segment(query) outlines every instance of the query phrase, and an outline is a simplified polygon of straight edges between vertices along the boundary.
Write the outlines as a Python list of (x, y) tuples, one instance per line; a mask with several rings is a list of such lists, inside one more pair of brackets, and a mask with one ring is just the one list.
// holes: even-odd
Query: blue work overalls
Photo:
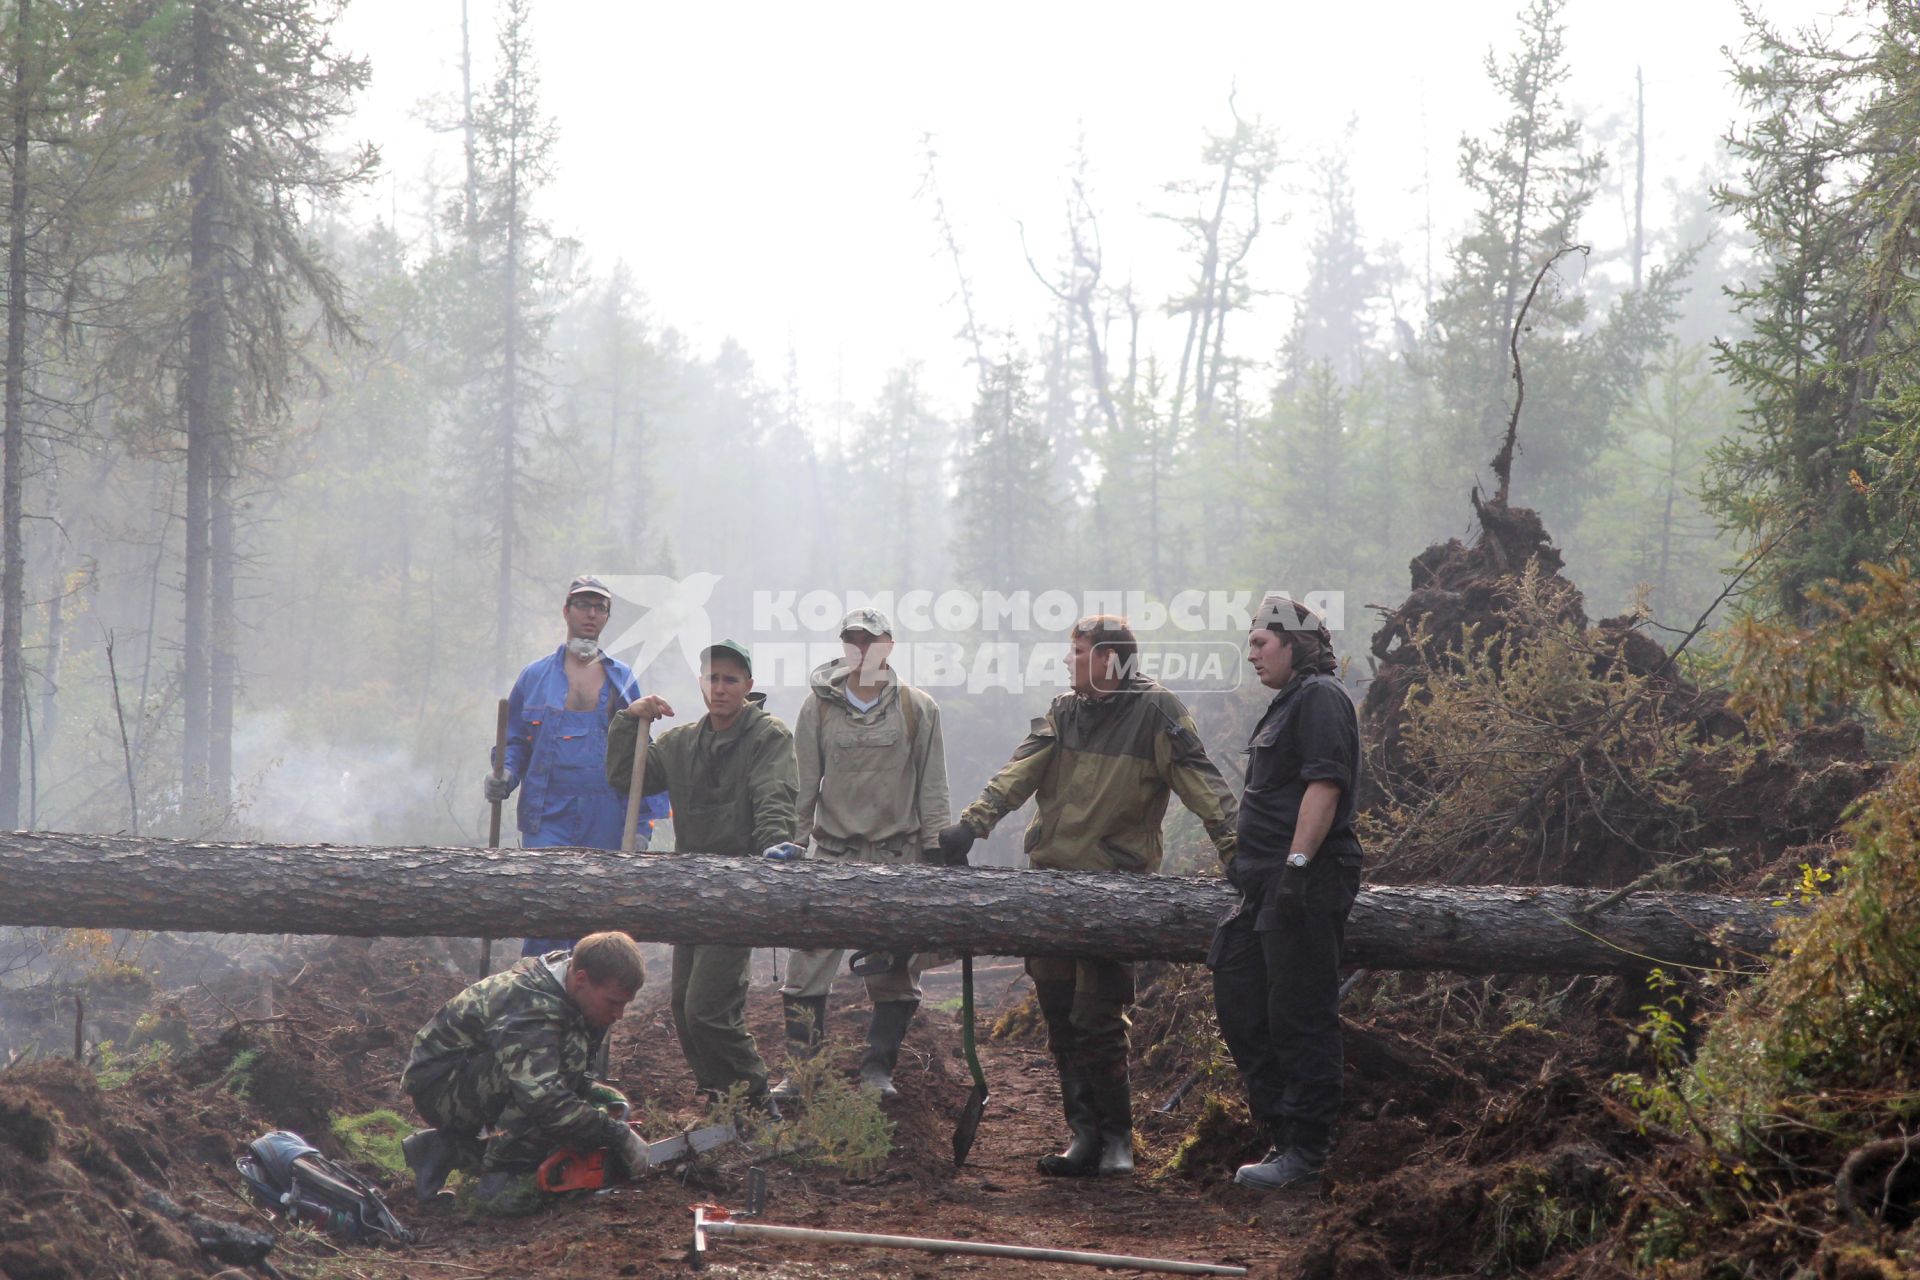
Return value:
[[(506, 768), (521, 779), (517, 816), (522, 848), (578, 847), (616, 850), (620, 847), (626, 804), (607, 781), (605, 771), (606, 735), (611, 716), (641, 695), (637, 679), (627, 665), (604, 654), (599, 658), (607, 673), (595, 709), (567, 711), (568, 686), (564, 645), (554, 653), (525, 667), (510, 694)], [(669, 816), (665, 792), (645, 797), (637, 836), (640, 847), (646, 846), (652, 819)], [(574, 939), (536, 938), (523, 941), (523, 956), (570, 948)]]

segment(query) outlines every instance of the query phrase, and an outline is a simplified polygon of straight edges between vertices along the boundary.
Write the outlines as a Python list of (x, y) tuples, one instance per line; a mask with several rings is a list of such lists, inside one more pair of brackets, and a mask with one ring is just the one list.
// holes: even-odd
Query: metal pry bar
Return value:
[(839, 1244), (1016, 1259), (1190, 1275), (1245, 1276), (1249, 1272), (1243, 1267), (1093, 1252), (1045, 1248), (976, 1241), (890, 1235), (782, 1226), (734, 1219), (725, 1207), (712, 1204), (693, 1205), (694, 1227), (690, 1260), (694, 1270), (703, 1269), (709, 1238), (769, 1239), (821, 1244)]

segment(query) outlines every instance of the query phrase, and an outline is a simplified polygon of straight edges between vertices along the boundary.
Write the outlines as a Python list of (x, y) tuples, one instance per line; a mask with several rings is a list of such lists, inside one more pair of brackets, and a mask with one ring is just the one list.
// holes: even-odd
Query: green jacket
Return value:
[(1224, 865), (1234, 858), (1237, 803), (1202, 745), (1195, 723), (1178, 697), (1151, 680), (1136, 678), (1103, 700), (1067, 693), (1057, 697), (1007, 763), (960, 818), (983, 837), (1004, 817), (1035, 796), (1038, 810), (1026, 832), (1025, 848), (1033, 867), (1158, 873), (1163, 853), (1161, 830), (1171, 791), (1200, 818)]
[[(723, 732), (713, 730), (705, 717), (696, 723), (672, 729), (650, 742), (644, 787), (647, 793), (668, 792), (677, 851), (754, 857), (767, 848), (793, 839), (797, 788), (793, 738), (786, 724), (764, 710), (762, 694), (750, 694), (748, 703), (735, 723)], [(624, 799), (630, 786), (637, 721), (622, 714), (614, 718), (608, 733), (606, 768), (609, 782)]]
[(587, 1100), (590, 1065), (606, 1034), (591, 1028), (565, 990), (569, 956), (558, 952), (530, 958), (472, 985), (449, 1000), (417, 1034), (401, 1085), (411, 1097), (434, 1087), (473, 1054), (491, 1054), (516, 1107), (557, 1147), (604, 1148), (620, 1139), (622, 1124)]

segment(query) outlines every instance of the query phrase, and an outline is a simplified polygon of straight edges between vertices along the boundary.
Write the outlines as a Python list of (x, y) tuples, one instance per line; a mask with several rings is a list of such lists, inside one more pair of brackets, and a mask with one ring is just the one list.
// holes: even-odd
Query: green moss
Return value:
[(335, 1117), (329, 1125), (351, 1162), (375, 1167), (389, 1175), (403, 1175), (408, 1171), (400, 1143), (415, 1127), (390, 1109), (377, 1109), (366, 1113)]

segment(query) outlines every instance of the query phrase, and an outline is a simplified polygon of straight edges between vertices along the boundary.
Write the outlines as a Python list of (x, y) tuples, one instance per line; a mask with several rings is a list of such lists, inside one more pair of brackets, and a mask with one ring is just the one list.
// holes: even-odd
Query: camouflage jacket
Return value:
[[(737, 720), (724, 731), (714, 731), (706, 718), (668, 731), (650, 742), (644, 787), (649, 795), (665, 789), (669, 797), (676, 850), (689, 853), (756, 856), (766, 848), (793, 839), (797, 786), (793, 737), (784, 723), (764, 710), (762, 695), (754, 692)], [(631, 716), (616, 716), (608, 732), (606, 766), (608, 781), (623, 799), (629, 790), (638, 723)]]
[(982, 837), (1030, 797), (1037, 797), (1037, 812), (1027, 829), (1024, 846), (1035, 868), (1159, 872), (1163, 854), (1162, 827), (1171, 792), (1200, 818), (1224, 865), (1234, 858), (1237, 803), (1204, 748), (1192, 718), (1177, 696), (1150, 680), (1137, 677), (1108, 697), (1096, 700), (1069, 692), (1059, 696), (961, 819)]
[(590, 1064), (607, 1032), (590, 1028), (563, 985), (571, 961), (564, 952), (530, 958), (472, 985), (448, 1001), (415, 1037), (411, 1057), (402, 1079), (403, 1088), (413, 1097), (432, 1087), (473, 1054), (491, 1054), (517, 1108), (558, 1147), (608, 1147), (620, 1137), (621, 1124), (587, 1100)]

